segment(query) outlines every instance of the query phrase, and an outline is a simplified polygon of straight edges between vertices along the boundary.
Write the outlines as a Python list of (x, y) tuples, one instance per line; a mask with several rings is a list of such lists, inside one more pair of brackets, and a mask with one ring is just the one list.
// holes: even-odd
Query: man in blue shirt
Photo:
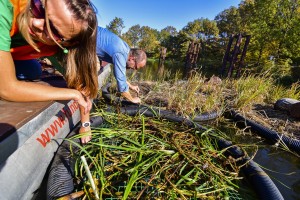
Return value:
[(122, 96), (134, 103), (140, 103), (140, 97), (132, 97), (130, 93), (129, 94), (129, 89), (135, 90), (138, 94), (140, 87), (132, 85), (127, 81), (126, 76), (126, 68), (134, 69), (136, 70), (144, 67), (146, 63), (147, 57), (145, 52), (141, 50), (137, 49), (130, 49), (127, 43), (115, 34), (107, 29), (98, 26), (97, 41), (97, 55), (101, 61), (113, 64), (114, 74), (116, 79), (119, 92), (121, 92)]

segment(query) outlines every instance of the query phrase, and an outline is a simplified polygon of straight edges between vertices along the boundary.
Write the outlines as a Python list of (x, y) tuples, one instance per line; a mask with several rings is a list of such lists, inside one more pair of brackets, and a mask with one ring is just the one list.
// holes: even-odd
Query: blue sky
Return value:
[(97, 17), (99, 26), (105, 27), (116, 17), (122, 18), (125, 26), (123, 32), (128, 30), (132, 26), (138, 24), (141, 26), (148, 26), (159, 31), (167, 26), (174, 26), (177, 30), (181, 30), (189, 22), (202, 17), (213, 20), (215, 16), (225, 9), (229, 8), (231, 6), (237, 7), (241, 0), (126, 0), (92, 0), (98, 11)]

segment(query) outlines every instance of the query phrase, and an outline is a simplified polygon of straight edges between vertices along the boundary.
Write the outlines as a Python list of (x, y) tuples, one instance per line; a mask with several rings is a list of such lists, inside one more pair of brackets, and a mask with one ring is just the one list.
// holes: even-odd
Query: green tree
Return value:
[(160, 39), (163, 40), (167, 39), (168, 37), (173, 36), (173, 37), (177, 35), (178, 33), (176, 28), (172, 26), (168, 26), (166, 27), (160, 31)]
[[(273, 21), (275, 29), (274, 28), (273, 38), (277, 41), (276, 44), (277, 47), (276, 50), (277, 51), (275, 56), (278, 58), (292, 58), (294, 53), (295, 53), (299, 56), (296, 52), (299, 51), (299, 36), (297, 37), (299, 29), (300, 14), (299, 9), (299, 1), (291, 0), (282, 0), (278, 1), (275, 15)], [(296, 49), (296, 51), (293, 50)]]
[(140, 39), (138, 43), (139, 47), (143, 49), (147, 52), (155, 53), (159, 47), (158, 34), (159, 34), (157, 30), (155, 29), (153, 29), (147, 26), (142, 26), (140, 30)]
[(188, 23), (183, 29), (184, 32), (193, 40), (197, 40), (201, 39), (203, 40), (211, 38), (218, 37), (219, 32), (216, 21), (207, 19), (208, 18), (201, 18)]
[(122, 30), (125, 28), (124, 23), (122, 18), (115, 17), (109, 24), (109, 25), (105, 27), (114, 33), (119, 36), (121, 36)]
[(241, 23), (241, 17), (239, 11), (239, 9), (235, 7), (231, 7), (228, 9), (226, 9), (220, 13), (215, 17), (215, 20), (220, 33), (220, 37), (228, 37), (233, 34), (237, 34), (238, 33), (243, 32), (246, 30), (242, 30)]
[(299, 23), (300, 19), (299, 14), (299, 0), (248, 0), (241, 2), (239, 9), (242, 17), (245, 22), (248, 31), (252, 36), (249, 48), (251, 57), (256, 58), (256, 64), (262, 64), (268, 61), (272, 57), (276, 58), (275, 62), (288, 59), (297, 60), (299, 57), (299, 36), (297, 36), (299, 32)]
[(127, 32), (122, 35), (123, 39), (131, 46), (134, 47), (138, 47), (138, 43), (141, 37), (141, 29), (140, 25), (135, 25), (131, 27), (130, 27)]
[(177, 38), (178, 33), (175, 27), (171, 26), (168, 26), (166, 27), (160, 31), (159, 37), (160, 45), (167, 48), (167, 56), (173, 55), (172, 58), (175, 54), (176, 56), (176, 51), (178, 47)]
[[(207, 63), (209, 62), (211, 66), (211, 60), (217, 60), (217, 62), (220, 62), (221, 58), (219, 58), (211, 52), (216, 52), (218, 47), (218, 43), (217, 43), (218, 39), (219, 31), (216, 21), (207, 19), (208, 18), (201, 18), (188, 23), (182, 30), (181, 34), (180, 34), (182, 37), (186, 37), (186, 42), (181, 45), (182, 46), (181, 51), (182, 55), (186, 51), (191, 40), (192, 41), (200, 42), (201, 46), (201, 48), (199, 54), (200, 58), (199, 61), (201, 66), (209, 64)], [(215, 46), (214, 43), (217, 44)]]

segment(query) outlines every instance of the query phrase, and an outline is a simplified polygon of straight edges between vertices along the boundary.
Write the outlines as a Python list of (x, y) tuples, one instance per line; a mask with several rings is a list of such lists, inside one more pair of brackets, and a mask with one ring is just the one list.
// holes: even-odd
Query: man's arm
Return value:
[(129, 92), (129, 85), (126, 78), (126, 69), (127, 53), (126, 55), (121, 53), (115, 53), (113, 57), (114, 71), (114, 75), (116, 79), (118, 87), (119, 92), (121, 92), (121, 95), (128, 100), (134, 103), (140, 103), (141, 101), (139, 97), (132, 97), (130, 93)]

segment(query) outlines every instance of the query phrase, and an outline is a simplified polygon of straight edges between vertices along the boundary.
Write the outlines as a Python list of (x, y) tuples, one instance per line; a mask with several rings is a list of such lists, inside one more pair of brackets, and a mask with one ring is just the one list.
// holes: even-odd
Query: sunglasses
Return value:
[[(45, 19), (45, 9), (41, 1), (42, 0), (31, 0), (30, 9), (31, 12), (34, 17), (40, 19)], [(65, 41), (65, 39), (60, 35), (58, 31), (53, 25), (51, 21), (49, 19), (49, 25), (52, 32), (52, 34), (55, 40)], [(48, 31), (47, 30), (47, 35), (49, 35)]]

